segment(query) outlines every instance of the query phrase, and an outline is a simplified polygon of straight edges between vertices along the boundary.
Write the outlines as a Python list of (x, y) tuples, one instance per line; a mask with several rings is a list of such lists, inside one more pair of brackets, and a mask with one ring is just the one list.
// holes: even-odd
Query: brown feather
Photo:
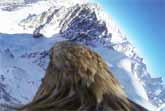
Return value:
[(64, 41), (56, 44), (51, 50), (50, 62), (45, 76), (43, 81), (34, 98), (31, 103), (30, 103), (23, 108), (26, 111), (146, 111), (146, 110), (133, 102), (127, 99), (126, 95), (118, 82), (113, 75), (109, 70), (108, 67), (103, 60), (97, 53), (82, 45), (68, 41)]

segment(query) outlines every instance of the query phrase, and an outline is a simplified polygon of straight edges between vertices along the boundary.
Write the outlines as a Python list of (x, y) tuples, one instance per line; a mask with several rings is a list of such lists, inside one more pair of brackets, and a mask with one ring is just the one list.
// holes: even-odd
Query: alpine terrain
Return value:
[[(134, 46), (129, 41), (127, 37), (113, 21), (111, 17), (105, 12), (99, 4), (92, 3), (92, 1), (82, 0), (43, 0), (39, 1), (37, 0), (33, 3), (27, 0), (26, 2), (20, 5), (15, 6), (9, 10), (7, 10), (9, 6), (1, 6), (0, 15), (0, 88), (0, 103), (3, 104), (16, 105), (25, 104), (31, 101), (39, 86), (45, 73), (49, 60), (49, 49), (57, 42), (65, 40), (69, 40), (83, 44), (100, 54), (108, 65), (110, 69), (121, 85), (129, 99), (146, 108), (152, 111), (165, 111), (165, 85), (163, 85), (161, 77), (153, 78), (147, 70), (147, 65), (143, 62), (143, 58), (138, 55)], [(10, 6), (14, 6), (11, 3)]]

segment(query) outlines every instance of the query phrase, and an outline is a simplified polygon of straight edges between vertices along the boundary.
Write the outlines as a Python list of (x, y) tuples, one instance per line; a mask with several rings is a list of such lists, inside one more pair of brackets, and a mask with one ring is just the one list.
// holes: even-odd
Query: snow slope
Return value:
[(5, 91), (9, 93), (10, 95), (11, 96), (15, 98), (19, 101), (25, 103), (30, 101), (34, 95), (36, 91), (39, 86), (41, 78), (43, 77), (48, 63), (48, 49), (56, 42), (60, 40), (60, 38), (45, 39), (43, 38), (37, 40), (32, 37), (31, 35), (27, 34), (10, 34), (0, 34), (0, 42), (1, 46), (0, 55), (0, 67), (1, 71), (0, 73), (1, 77), (4, 77), (0, 81), (3, 84), (5, 84)]
[[(165, 102), (165, 96), (163, 96), (165, 88), (162, 84), (161, 78), (152, 78), (145, 65), (142, 58), (137, 55), (135, 47), (129, 42), (124, 34), (122, 34), (120, 30), (116, 24), (112, 21), (111, 17), (104, 12), (99, 5), (86, 3), (88, 1), (80, 0), (79, 2), (74, 0), (66, 1), (68, 0), (61, 0), (53, 1), (42, 1), (26, 6), (14, 11), (9, 12), (0, 10), (0, 24), (4, 24), (0, 28), (0, 98), (0, 102), (9, 102), (26, 103), (30, 101), (34, 95), (40, 83), (43, 76), (44, 76), (45, 70), (49, 61), (49, 50), (53, 44), (59, 41), (66, 40), (70, 40), (84, 44), (90, 47), (101, 55), (107, 63), (115, 76), (118, 79), (129, 98), (134, 101), (151, 110), (156, 111), (151, 103), (157, 106), (159, 106)], [(33, 36), (38, 37), (33, 39)]]

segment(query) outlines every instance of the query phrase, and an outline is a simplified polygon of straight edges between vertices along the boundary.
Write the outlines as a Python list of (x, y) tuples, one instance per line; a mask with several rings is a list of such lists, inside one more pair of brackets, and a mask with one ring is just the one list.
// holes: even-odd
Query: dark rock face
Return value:
[(68, 41), (64, 41), (56, 44), (52, 49), (51, 52), (49, 65), (45, 76), (41, 85), (31, 103), (22, 108), (25, 111), (117, 111), (147, 111), (147, 110), (133, 102), (128, 99), (125, 94), (123, 90), (118, 82), (114, 77), (112, 73), (108, 70), (108, 66), (104, 62), (102, 58), (99, 55), (88, 48), (82, 45)]
[[(107, 28), (105, 22), (99, 21), (97, 20), (96, 13), (90, 9), (90, 8), (86, 6), (82, 7), (78, 6), (73, 13), (74, 16), (74, 12), (77, 16), (72, 19), (69, 23), (65, 24), (63, 24), (62, 30), (60, 30), (61, 33), (68, 36), (67, 37), (67, 38), (72, 39), (79, 41), (91, 41), (98, 38), (100, 36), (105, 36), (103, 35), (107, 36)], [(70, 26), (67, 28), (65, 27)], [(69, 19), (71, 19), (70, 17)]]
[[(37, 17), (34, 16), (26, 19), (22, 21), (21, 25), (26, 28), (29, 28), (33, 26), (34, 30), (33, 36), (36, 38), (42, 36), (47, 36), (42, 32), (44, 31), (45, 32), (49, 31), (46, 29), (49, 28), (56, 30), (54, 31), (58, 30), (55, 28), (60, 28), (59, 32), (63, 37), (71, 40), (78, 41), (85, 43), (92, 42), (92, 41), (100, 38), (105, 39), (110, 39), (111, 37), (111, 33), (109, 33), (105, 22), (99, 19), (98, 18), (96, 14), (96, 10), (100, 10), (99, 8), (97, 9), (93, 8), (95, 7), (94, 3), (93, 5), (88, 4), (78, 5), (77, 3), (77, 5), (67, 8), (63, 7), (58, 9), (54, 8), (50, 8), (48, 11), (43, 13)], [(28, 24), (24, 24), (25, 21)]]

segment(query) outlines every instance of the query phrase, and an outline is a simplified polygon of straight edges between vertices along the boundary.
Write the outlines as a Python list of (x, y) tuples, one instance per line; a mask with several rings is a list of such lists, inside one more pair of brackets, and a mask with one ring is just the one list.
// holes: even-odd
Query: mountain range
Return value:
[(19, 7), (18, 5), (17, 9), (7, 11), (9, 10), (0, 10), (0, 24), (3, 24), (0, 28), (0, 103), (17, 104), (23, 104), (27, 103), (31, 100), (39, 86), (43, 77), (49, 61), (49, 50), (56, 42), (65, 40), (69, 40), (78, 42), (84, 44), (100, 54), (104, 59), (108, 65), (114, 75), (118, 80), (122, 86), (128, 97), (128, 98), (145, 107), (153, 111), (165, 111), (165, 85), (161, 82), (163, 82), (161, 77), (153, 78), (147, 70), (147, 65), (143, 62), (143, 58), (139, 56), (137, 52), (135, 47), (130, 43), (127, 37), (113, 21), (111, 16), (105, 12), (99, 4), (91, 3), (91, 2), (82, 0), (78, 1), (71, 0), (67, 1), (63, 0), (49, 1), (39, 1), (34, 3)]

